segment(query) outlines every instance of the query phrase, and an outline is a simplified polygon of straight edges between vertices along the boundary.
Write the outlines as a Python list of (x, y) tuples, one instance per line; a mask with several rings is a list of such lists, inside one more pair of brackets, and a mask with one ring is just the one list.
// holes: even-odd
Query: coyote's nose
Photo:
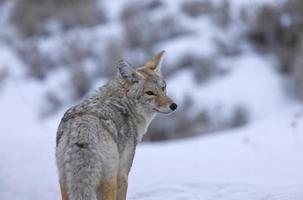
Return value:
[(174, 111), (175, 110), (177, 109), (177, 104), (176, 103), (172, 103), (169, 107), (170, 107), (170, 109)]

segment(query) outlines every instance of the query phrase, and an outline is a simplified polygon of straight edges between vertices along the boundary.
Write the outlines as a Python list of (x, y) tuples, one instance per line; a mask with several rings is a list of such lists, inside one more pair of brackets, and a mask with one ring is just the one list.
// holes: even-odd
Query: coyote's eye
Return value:
[(149, 95), (155, 95), (155, 93), (151, 91), (147, 91), (146, 94)]

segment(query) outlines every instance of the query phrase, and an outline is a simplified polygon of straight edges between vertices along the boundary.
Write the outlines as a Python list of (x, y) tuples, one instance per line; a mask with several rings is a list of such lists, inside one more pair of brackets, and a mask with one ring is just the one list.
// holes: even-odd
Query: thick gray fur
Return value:
[[(157, 111), (165, 113), (171, 112), (169, 106), (172, 102), (162, 89), (164, 82), (161, 77), (156, 74), (143, 76), (144, 69), (140, 76), (135, 69), (129, 68), (128, 64), (121, 62), (118, 65), (119, 73), (108, 83), (82, 102), (74, 106), (67, 110), (62, 119), (58, 128), (56, 142), (56, 158), (59, 174), (59, 179), (61, 187), (63, 199), (74, 200), (110, 199), (125, 200), (126, 196), (127, 182), (127, 178), (131, 167), (135, 152), (136, 145), (140, 142), (149, 124), (155, 115)], [(157, 95), (160, 103), (156, 105), (154, 96), (149, 96), (144, 93), (147, 87)], [(115, 194), (110, 190), (115, 188)], [(63, 198), (65, 193), (67, 198)]]

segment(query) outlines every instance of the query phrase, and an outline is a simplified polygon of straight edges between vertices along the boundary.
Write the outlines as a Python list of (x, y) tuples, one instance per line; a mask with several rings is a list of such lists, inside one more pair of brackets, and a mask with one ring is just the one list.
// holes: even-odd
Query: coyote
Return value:
[(56, 140), (56, 158), (59, 175), (59, 179), (61, 190), (61, 195), (63, 200), (90, 200), (94, 199), (103, 200), (125, 200), (127, 191), (128, 180), (128, 176), (134, 157), (136, 146), (141, 140), (151, 121), (157, 113), (161, 113), (168, 114), (176, 110), (177, 106), (166, 94), (166, 84), (161, 75), (161, 67), (165, 52), (163, 50), (143, 66), (136, 69), (132, 67), (125, 61), (121, 61), (117, 63), (118, 72), (116, 76), (92, 95), (80, 103), (67, 110), (62, 119), (58, 128)]

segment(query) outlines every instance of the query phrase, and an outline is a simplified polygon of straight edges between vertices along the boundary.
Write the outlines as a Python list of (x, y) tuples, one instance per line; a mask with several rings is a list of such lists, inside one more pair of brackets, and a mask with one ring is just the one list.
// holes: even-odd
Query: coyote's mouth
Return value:
[(159, 113), (164, 114), (169, 114), (173, 112), (172, 110), (170, 111), (162, 111), (158, 109), (154, 108), (153, 110)]

